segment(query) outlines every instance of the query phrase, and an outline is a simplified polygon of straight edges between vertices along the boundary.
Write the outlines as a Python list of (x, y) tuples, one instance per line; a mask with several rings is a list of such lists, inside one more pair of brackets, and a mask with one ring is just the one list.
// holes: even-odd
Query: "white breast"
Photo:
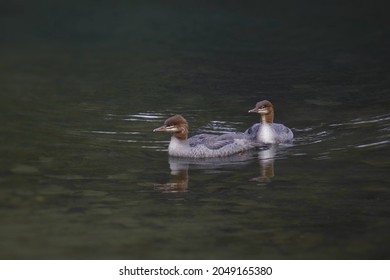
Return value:
[(187, 140), (181, 140), (173, 136), (172, 135), (171, 140), (168, 149), (168, 151), (169, 155), (174, 156), (185, 157), (189, 155), (190, 153), (190, 148)]
[(266, 144), (273, 144), (277, 142), (276, 139), (276, 133), (272, 126), (268, 124), (261, 124), (257, 134), (257, 140)]

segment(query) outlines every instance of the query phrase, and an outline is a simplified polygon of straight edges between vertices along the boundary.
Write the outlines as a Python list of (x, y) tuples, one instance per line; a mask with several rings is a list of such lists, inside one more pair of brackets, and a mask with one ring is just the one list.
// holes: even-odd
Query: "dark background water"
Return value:
[[(385, 3), (378, 1), (341, 2), (313, 1), (1, 1), (0, 6), (0, 141), (0, 242), (2, 259), (339, 259), (388, 259), (390, 246), (390, 185), (389, 166), (390, 121), (389, 22)], [(246, 113), (258, 100), (267, 99), (274, 103), (277, 121), (291, 127), (295, 135), (294, 145), (269, 151), (255, 151), (236, 157), (220, 160), (194, 161), (170, 159), (166, 153), (169, 136), (152, 133), (167, 117), (177, 113), (183, 114), (190, 122), (190, 133), (243, 131), (259, 119)]]

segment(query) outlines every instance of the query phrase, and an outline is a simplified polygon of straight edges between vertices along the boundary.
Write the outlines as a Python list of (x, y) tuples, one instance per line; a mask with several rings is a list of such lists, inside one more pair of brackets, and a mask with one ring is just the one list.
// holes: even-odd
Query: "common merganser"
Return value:
[(260, 114), (260, 123), (255, 124), (247, 130), (245, 132), (250, 138), (264, 144), (273, 144), (291, 142), (293, 138), (293, 132), (287, 127), (282, 124), (273, 123), (274, 115), (274, 109), (272, 103), (266, 100), (264, 100), (257, 103), (255, 107), (248, 112), (251, 113), (256, 113)]
[(242, 133), (227, 133), (219, 135), (203, 134), (198, 135), (188, 138), (188, 122), (180, 115), (176, 115), (167, 119), (162, 126), (153, 130), (153, 132), (171, 132), (172, 135), (168, 150), (169, 155), (179, 157), (197, 158), (218, 157), (227, 156), (246, 151), (255, 147), (255, 145), (252, 140), (248, 138), (246, 134)]

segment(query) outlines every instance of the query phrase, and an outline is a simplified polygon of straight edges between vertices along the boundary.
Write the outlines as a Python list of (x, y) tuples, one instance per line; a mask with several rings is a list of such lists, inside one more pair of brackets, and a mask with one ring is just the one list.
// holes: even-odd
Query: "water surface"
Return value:
[[(1, 249), (0, 258), (5, 259), (389, 259), (390, 179), (389, 175), (390, 115), (388, 32), (384, 27), (381, 10), (327, 5), (299, 7), (292, 6), (286, 11), (279, 11), (271, 5), (263, 6), (254, 2), (218, 4), (192, 4), (188, 8), (175, 1), (166, 6), (156, 1), (148, 5), (142, 3), (81, 6), (44, 4), (34, 10), (36, 17), (29, 13), (29, 4), (8, 6), (1, 15), (2, 22), (14, 24), (4, 32), (0, 55), (1, 138), (0, 185)], [(276, 120), (290, 127), (295, 135), (294, 144), (267, 150), (257, 150), (224, 159), (194, 160), (170, 158), (167, 153), (169, 135), (152, 133), (170, 115), (181, 113), (189, 120), (191, 134), (243, 131), (259, 119), (248, 112), (258, 100), (272, 100), (276, 111)]]

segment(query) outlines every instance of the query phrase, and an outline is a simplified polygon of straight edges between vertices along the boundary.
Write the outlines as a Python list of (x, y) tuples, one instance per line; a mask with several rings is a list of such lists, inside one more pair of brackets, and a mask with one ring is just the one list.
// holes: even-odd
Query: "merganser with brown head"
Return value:
[(198, 135), (188, 138), (188, 123), (184, 117), (180, 115), (176, 115), (167, 119), (162, 126), (153, 130), (153, 132), (170, 132), (172, 135), (168, 150), (169, 155), (180, 157), (196, 158), (219, 157), (227, 156), (246, 151), (255, 147), (255, 145), (252, 140), (248, 138), (246, 134), (242, 133), (227, 133), (219, 135), (203, 134)]
[(271, 102), (267, 100), (264, 100), (257, 103), (255, 107), (248, 112), (251, 113), (256, 113), (260, 114), (260, 123), (255, 124), (246, 131), (244, 132), (250, 137), (248, 138), (254, 139), (258, 142), (266, 144), (274, 144), (290, 142), (293, 140), (293, 132), (287, 127), (282, 124), (273, 123), (274, 117), (274, 108)]

